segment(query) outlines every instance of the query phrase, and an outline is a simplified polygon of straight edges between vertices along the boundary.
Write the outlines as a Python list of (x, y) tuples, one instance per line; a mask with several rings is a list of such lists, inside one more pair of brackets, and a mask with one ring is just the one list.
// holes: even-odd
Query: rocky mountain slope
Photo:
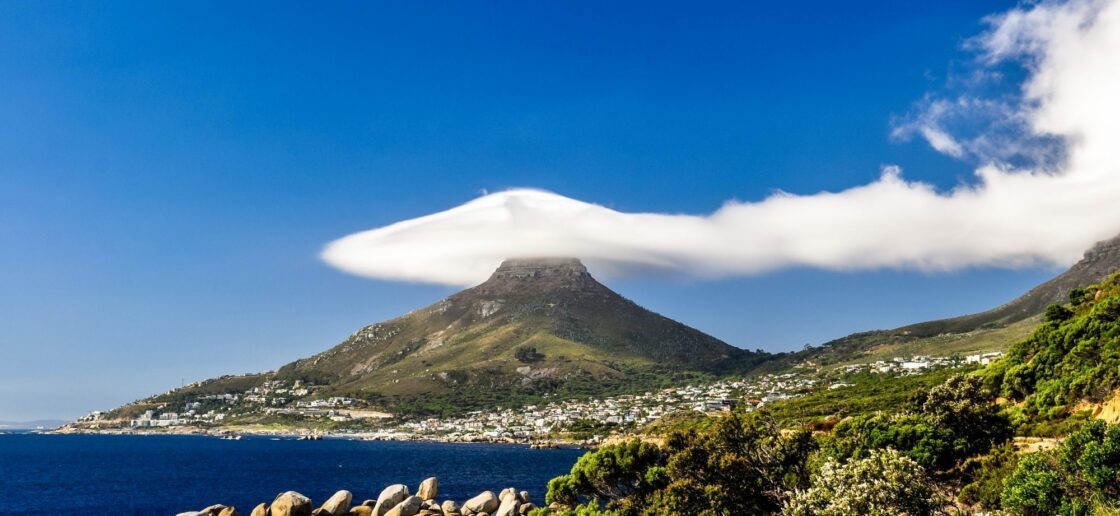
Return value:
[(275, 378), (331, 385), (331, 391), (364, 397), (408, 398), (417, 395), (446, 393), (472, 388), (556, 391), (571, 383), (604, 383), (658, 373), (697, 372), (717, 374), (744, 370), (764, 357), (732, 346), (692, 328), (642, 308), (596, 281), (577, 259), (506, 260), (486, 282), (398, 318), (362, 328), (340, 344), (324, 352), (282, 367)]
[(1101, 281), (1120, 269), (1120, 235), (1111, 239), (1099, 242), (1085, 252), (1082, 259), (1060, 275), (1033, 288), (1021, 296), (1005, 304), (987, 311), (953, 318), (918, 323), (890, 330), (880, 330), (853, 334), (826, 343), (820, 347), (795, 354), (788, 359), (794, 362), (808, 360), (820, 363), (835, 363), (862, 359), (915, 354), (945, 355), (956, 352), (1005, 349), (1012, 343), (1029, 335), (1048, 305), (1067, 303), (1070, 290), (1084, 287)]

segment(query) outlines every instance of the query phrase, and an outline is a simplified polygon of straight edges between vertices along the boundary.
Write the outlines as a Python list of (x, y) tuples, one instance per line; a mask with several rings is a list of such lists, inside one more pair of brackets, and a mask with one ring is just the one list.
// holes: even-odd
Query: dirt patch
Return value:
[(1115, 424), (1120, 423), (1120, 389), (1113, 392), (1109, 398), (1102, 402), (1094, 403), (1083, 401), (1077, 404), (1072, 410), (1072, 412), (1078, 412), (1088, 410), (1093, 418), (1102, 420), (1109, 424)]
[(1060, 439), (1052, 438), (1028, 437), (1016, 437), (1013, 442), (1017, 452), (1022, 453), (1031, 453), (1049, 450), (1056, 448), (1061, 443)]

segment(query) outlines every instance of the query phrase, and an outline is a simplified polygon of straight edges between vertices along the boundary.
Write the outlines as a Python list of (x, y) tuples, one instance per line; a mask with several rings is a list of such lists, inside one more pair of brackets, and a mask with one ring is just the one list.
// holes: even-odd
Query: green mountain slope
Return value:
[(1008, 303), (984, 312), (952, 318), (918, 323), (890, 330), (878, 330), (853, 334), (826, 343), (819, 347), (794, 354), (784, 360), (789, 363), (810, 362), (829, 365), (918, 354), (937, 355), (1005, 350), (1014, 342), (1027, 337), (1041, 320), (1041, 315), (1048, 305), (1067, 302), (1070, 291), (1099, 282), (1120, 269), (1120, 235), (1109, 240), (1099, 242), (1086, 252), (1081, 260), (1061, 274)]
[(1030, 337), (1012, 345), (1006, 358), (988, 369), (987, 374), (1003, 395), (1011, 399), (1025, 402), (1022, 406), (1029, 416), (1059, 415), (1080, 401), (1099, 402), (1109, 398), (1120, 385), (1120, 275), (1113, 275), (1101, 283), (1077, 290), (1070, 297), (1070, 305), (1054, 305), (1046, 310), (1045, 320)]
[(488, 281), (401, 317), (360, 329), (344, 342), (324, 352), (287, 365), (278, 370), (275, 378), (329, 385), (328, 393), (397, 401), (423, 396), (452, 395), (467, 390), (554, 392), (579, 384), (582, 391), (611, 390), (625, 383), (642, 385), (661, 375), (696, 373), (719, 374), (745, 370), (765, 357), (729, 345), (699, 331), (649, 311), (620, 296), (595, 280), (578, 260), (570, 259), (508, 260), (497, 269)]

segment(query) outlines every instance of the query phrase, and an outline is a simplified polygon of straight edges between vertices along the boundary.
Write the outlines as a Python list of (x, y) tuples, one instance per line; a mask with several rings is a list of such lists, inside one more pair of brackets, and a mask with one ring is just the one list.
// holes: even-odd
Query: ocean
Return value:
[(218, 503), (235, 506), (244, 516), (259, 502), (270, 502), (280, 491), (295, 490), (311, 498), (316, 506), (340, 488), (352, 491), (356, 503), (376, 497), (383, 487), (402, 482), (414, 493), (420, 481), (430, 476), (440, 477), (439, 498), (463, 501), (485, 490), (497, 491), (510, 486), (529, 491), (535, 503), (542, 504), (548, 479), (567, 472), (582, 452), (575, 450), (533, 450), (525, 446), (511, 445), (360, 441), (337, 439), (299, 441), (289, 438), (247, 437), (238, 441), (198, 436), (44, 435), (20, 433), (0, 434), (0, 513), (6, 516), (32, 514), (99, 514), (172, 515)]

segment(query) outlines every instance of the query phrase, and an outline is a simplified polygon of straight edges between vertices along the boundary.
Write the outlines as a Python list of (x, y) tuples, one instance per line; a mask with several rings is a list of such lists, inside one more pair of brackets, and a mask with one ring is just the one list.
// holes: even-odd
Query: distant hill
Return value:
[(32, 430), (41, 428), (44, 429), (53, 429), (66, 424), (66, 421), (58, 420), (33, 420), (31, 421), (0, 421), (0, 431), (9, 430)]
[(812, 361), (825, 364), (912, 354), (944, 355), (959, 352), (1006, 349), (1009, 345), (1030, 335), (1048, 305), (1067, 303), (1070, 291), (1097, 283), (1120, 270), (1120, 235), (1111, 239), (1099, 242), (1085, 252), (1082, 259), (1060, 275), (1033, 288), (1021, 296), (1003, 305), (980, 313), (913, 324), (890, 330), (878, 330), (853, 334), (828, 342), (817, 348), (800, 352), (787, 358), (788, 362)]
[(738, 349), (702, 332), (638, 306), (596, 281), (578, 259), (537, 259), (507, 260), (483, 283), (400, 317), (361, 328), (341, 343), (321, 353), (287, 364), (273, 373), (216, 379), (147, 400), (146, 402), (184, 401), (196, 395), (238, 392), (270, 380), (316, 386), (314, 397), (342, 396), (358, 398), (394, 411), (416, 413), (446, 413), (534, 400), (547, 396), (559, 398), (637, 391), (702, 377), (745, 372), (771, 355)]

